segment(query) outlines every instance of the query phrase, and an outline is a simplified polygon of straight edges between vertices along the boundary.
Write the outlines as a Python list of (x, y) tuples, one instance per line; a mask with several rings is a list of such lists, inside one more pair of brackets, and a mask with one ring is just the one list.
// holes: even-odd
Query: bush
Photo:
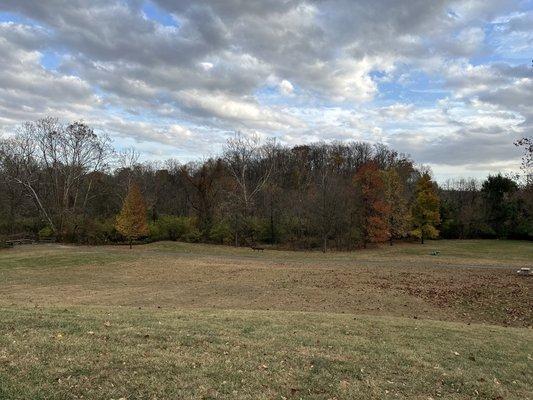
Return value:
[(192, 243), (197, 243), (201, 241), (202, 237), (202, 235), (200, 231), (196, 228), (192, 228), (191, 230), (182, 236), (182, 239), (187, 242)]
[(478, 235), (481, 239), (493, 239), (497, 238), (497, 234), (495, 230), (487, 224), (483, 223), (479, 228)]
[[(22, 217), (14, 219), (13, 224), (11, 224), (8, 220), (0, 217), (0, 233), (9, 236), (16, 235), (20, 235), (21, 237), (28, 236), (35, 236), (38, 234), (39, 230), (43, 228), (43, 221), (39, 218)], [(12, 226), (13, 225), (15, 230), (11, 230)]]
[(121, 237), (114, 227), (114, 219), (98, 220), (77, 218), (69, 221), (65, 225), (60, 236), (60, 241), (67, 242), (94, 245), (106, 244), (120, 241)]
[(6, 243), (6, 237), (2, 235), (0, 235), (0, 249), (7, 248), (12, 247), (10, 246)]
[(166, 240), (170, 240), (174, 241), (179, 240), (183, 240), (192, 242), (196, 242), (200, 240), (201, 235), (197, 228), (195, 219), (187, 217), (181, 217), (166, 215), (149, 224), (150, 233), (149, 236), (152, 241)]
[(39, 239), (48, 239), (53, 237), (54, 236), (54, 232), (52, 228), (49, 226), (45, 226), (45, 227), (40, 230), (39, 229), (38, 235)]
[(219, 244), (227, 244), (232, 242), (233, 238), (233, 234), (230, 225), (225, 219), (214, 224), (209, 233), (209, 240)]
[(445, 239), (455, 239), (461, 237), (461, 232), (463, 227), (461, 223), (454, 219), (445, 219), (439, 228), (440, 236)]
[(84, 227), (82, 236), (84, 242), (88, 244), (105, 244), (114, 242), (118, 242), (120, 239), (120, 235), (115, 228), (114, 219), (89, 221)]
[(533, 240), (533, 223), (524, 219), (515, 225), (511, 230), (508, 237), (509, 239), (520, 240), (529, 240), (529, 241)]

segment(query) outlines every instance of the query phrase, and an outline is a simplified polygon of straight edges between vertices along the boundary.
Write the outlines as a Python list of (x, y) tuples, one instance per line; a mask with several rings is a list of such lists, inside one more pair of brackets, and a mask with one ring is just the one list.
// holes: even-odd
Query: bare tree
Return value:
[(258, 194), (267, 184), (271, 176), (274, 166), (274, 159), (273, 155), (276, 149), (275, 141), (269, 141), (266, 145), (261, 145), (259, 137), (255, 134), (250, 136), (237, 132), (233, 138), (228, 139), (224, 151), (224, 160), (235, 185), (235, 189), (236, 200), (239, 202), (237, 211), (234, 215), (235, 219), (235, 244), (238, 245), (239, 217), (246, 219), (253, 214), (255, 200)]
[(86, 207), (92, 188), (92, 173), (106, 169), (111, 150), (107, 136), (98, 136), (92, 129), (82, 122), (76, 122), (66, 125), (62, 124), (55, 118), (48, 117), (37, 121), (25, 123), (21, 126), (10, 145), (13, 160), (18, 164), (18, 168), (12, 171), (11, 179), (25, 187), (34, 199), (45, 218), (55, 232), (61, 235), (67, 218), (74, 215)]
[(522, 163), (521, 167), (524, 172), (526, 183), (529, 187), (533, 181), (533, 137), (526, 137), (514, 142), (515, 146), (524, 148), (524, 154), (522, 157)]
[(20, 134), (11, 139), (5, 140), (1, 148), (2, 156), (1, 154), (2, 167), (8, 182), (13, 182), (22, 186), (32, 198), (44, 218), (53, 230), (56, 231), (56, 227), (40, 193), (39, 187), (42, 183), (42, 173), (39, 164), (35, 155), (36, 149), (32, 139), (26, 135)]
[[(245, 210), (250, 211), (254, 200), (259, 191), (267, 184), (273, 169), (272, 154), (275, 147), (275, 143), (270, 141), (267, 145), (261, 146), (259, 137), (255, 134), (248, 136), (241, 133), (237, 132), (234, 137), (227, 140), (224, 152), (224, 159), (233, 178), (237, 184), (241, 199)], [(260, 162), (265, 162), (264, 168), (252, 168)]]

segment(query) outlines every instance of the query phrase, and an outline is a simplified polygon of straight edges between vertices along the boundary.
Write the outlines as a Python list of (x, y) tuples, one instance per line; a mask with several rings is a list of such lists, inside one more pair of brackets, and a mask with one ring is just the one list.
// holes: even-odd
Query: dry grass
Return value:
[[(334, 312), (426, 318), (520, 326), (531, 326), (533, 302), (530, 295), (533, 279), (516, 276), (515, 269), (530, 264), (533, 259), (533, 247), (530, 243), (487, 241), (440, 241), (427, 245), (403, 245), (350, 253), (321, 253), (269, 251), (258, 253), (245, 249), (166, 242), (137, 247), (132, 251), (122, 247), (81, 247), (52, 245), (25, 246), (0, 253), (0, 305), (29, 305), (50, 306), (88, 305), (180, 308), (204, 308)], [(440, 250), (440, 256), (429, 255), (435, 248)]]

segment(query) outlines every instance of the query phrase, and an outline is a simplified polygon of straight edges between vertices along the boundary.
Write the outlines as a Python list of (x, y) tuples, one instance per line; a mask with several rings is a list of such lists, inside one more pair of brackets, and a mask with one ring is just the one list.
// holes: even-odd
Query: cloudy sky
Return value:
[(0, 0), (0, 131), (7, 135), (18, 123), (51, 114), (66, 120), (81, 119), (110, 134), (117, 148), (135, 146), (147, 160), (176, 157), (183, 161), (219, 153), (226, 138), (234, 131), (254, 132), (290, 145), (325, 140), (381, 142), (410, 155), (419, 163), (429, 164), (440, 181), (452, 176), (482, 177), (491, 172), (517, 170), (521, 153), (511, 144), (519, 137), (533, 135), (533, 1), (475, 0), (322, 0), (130, 0)]

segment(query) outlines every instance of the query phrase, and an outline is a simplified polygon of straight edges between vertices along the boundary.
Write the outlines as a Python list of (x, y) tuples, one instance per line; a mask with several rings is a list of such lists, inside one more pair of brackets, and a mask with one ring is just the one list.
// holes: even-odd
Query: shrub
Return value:
[(152, 241), (165, 240), (173, 240), (171, 241), (182, 240), (195, 242), (200, 240), (201, 235), (197, 228), (195, 219), (187, 217), (181, 217), (166, 215), (149, 224), (150, 233), (149, 236)]
[(209, 233), (209, 240), (219, 244), (224, 244), (231, 243), (233, 239), (232, 229), (231, 229), (230, 225), (225, 219), (214, 224)]
[(192, 228), (191, 230), (182, 236), (182, 239), (187, 242), (192, 243), (197, 243), (201, 241), (202, 235), (200, 231), (196, 228)]
[(82, 236), (85, 243), (90, 244), (104, 244), (112, 242), (118, 242), (120, 239), (120, 235), (116, 229), (114, 223), (114, 219), (89, 221), (84, 227)]
[(0, 235), (0, 249), (7, 248), (12, 247), (10, 246), (6, 243), (6, 237), (2, 235)]
[(53, 237), (54, 236), (54, 232), (52, 228), (49, 226), (45, 226), (45, 227), (40, 230), (39, 229), (38, 235), (39, 239), (48, 239)]

